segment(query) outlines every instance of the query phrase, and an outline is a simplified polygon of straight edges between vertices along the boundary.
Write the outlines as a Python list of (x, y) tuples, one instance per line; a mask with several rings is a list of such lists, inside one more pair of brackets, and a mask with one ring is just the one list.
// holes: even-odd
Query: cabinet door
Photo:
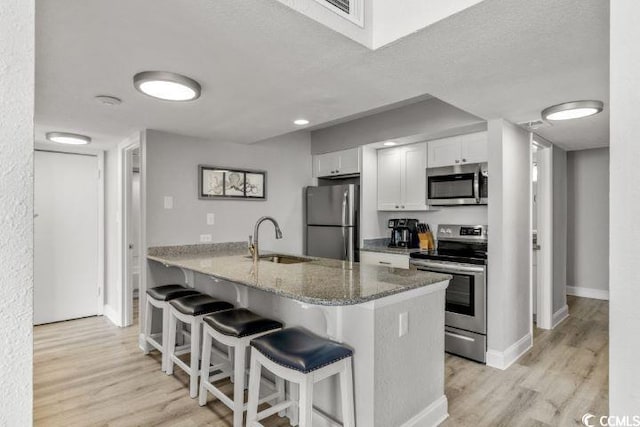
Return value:
[(398, 148), (378, 150), (378, 210), (396, 210), (400, 209), (402, 193), (402, 188), (401, 184), (402, 178), (402, 152)]
[(403, 152), (402, 157), (403, 168), (402, 185), (402, 189), (403, 199), (401, 203), (401, 209), (406, 210), (427, 210), (426, 199), (426, 174), (427, 152), (426, 143), (419, 143), (402, 147)]
[(333, 175), (337, 174), (339, 167), (339, 157), (338, 153), (325, 153), (327, 154), (314, 155), (314, 177), (324, 177)]
[(460, 164), (461, 160), (461, 146), (459, 137), (458, 136), (429, 141), (428, 143), (428, 167), (432, 168), (437, 167), (449, 166), (453, 165)]
[(462, 163), (482, 163), (488, 161), (488, 147), (487, 132), (480, 132), (478, 133), (470, 134), (461, 136), (461, 159)]
[(338, 152), (339, 161), (338, 170), (338, 174), (342, 175), (347, 174), (353, 174), (360, 173), (360, 162), (359, 149), (354, 147), (353, 149), (345, 150)]

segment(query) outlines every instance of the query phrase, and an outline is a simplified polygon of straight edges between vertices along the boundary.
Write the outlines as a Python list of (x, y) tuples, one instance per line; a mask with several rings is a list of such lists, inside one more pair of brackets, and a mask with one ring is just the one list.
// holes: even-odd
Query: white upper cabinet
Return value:
[(349, 149), (336, 152), (322, 154), (313, 156), (313, 176), (317, 178), (324, 177), (359, 174), (361, 169), (361, 158), (359, 148)]
[(427, 148), (426, 143), (420, 143), (387, 149), (378, 150), (378, 210), (390, 211), (412, 211), (427, 210), (426, 199), (426, 178)]
[(488, 158), (488, 149), (487, 132), (480, 132), (471, 134), (455, 136), (431, 141), (428, 142), (428, 167), (431, 168), (458, 165), (472, 163), (480, 163), (487, 162)]

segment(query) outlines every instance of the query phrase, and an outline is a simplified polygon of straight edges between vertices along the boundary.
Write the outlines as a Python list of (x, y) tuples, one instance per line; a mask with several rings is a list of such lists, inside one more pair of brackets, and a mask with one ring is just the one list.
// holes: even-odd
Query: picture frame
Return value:
[(266, 200), (267, 180), (267, 172), (262, 170), (253, 170), (225, 167), (205, 165), (198, 165), (198, 199), (205, 200), (226, 199), (262, 201)]

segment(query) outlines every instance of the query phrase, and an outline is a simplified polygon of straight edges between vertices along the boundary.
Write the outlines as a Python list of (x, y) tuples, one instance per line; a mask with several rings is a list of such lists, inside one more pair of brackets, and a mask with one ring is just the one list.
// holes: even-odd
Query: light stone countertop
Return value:
[(264, 260), (259, 261), (255, 266), (249, 255), (245, 243), (224, 243), (224, 244), (165, 247), (149, 248), (147, 258), (167, 266), (173, 266), (244, 285), (311, 304), (337, 306), (359, 304), (418, 288), (450, 280), (450, 275), (369, 265), (329, 259), (306, 257), (312, 261), (293, 264), (279, 264)]
[(412, 248), (414, 249), (403, 248), (389, 247), (388, 245), (390, 238), (380, 238), (378, 239), (372, 239), (364, 240), (362, 247), (359, 249), (362, 251), (394, 254), (405, 255), (409, 256), (412, 252), (419, 252), (422, 250), (419, 248)]

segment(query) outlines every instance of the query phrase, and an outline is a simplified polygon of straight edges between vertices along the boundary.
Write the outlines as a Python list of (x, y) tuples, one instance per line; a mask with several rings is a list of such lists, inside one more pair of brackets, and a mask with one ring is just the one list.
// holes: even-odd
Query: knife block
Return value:
[(418, 233), (419, 240), (420, 244), (420, 249), (425, 250), (431, 250), (435, 249), (435, 245), (433, 236), (431, 232), (427, 232), (423, 233)]

